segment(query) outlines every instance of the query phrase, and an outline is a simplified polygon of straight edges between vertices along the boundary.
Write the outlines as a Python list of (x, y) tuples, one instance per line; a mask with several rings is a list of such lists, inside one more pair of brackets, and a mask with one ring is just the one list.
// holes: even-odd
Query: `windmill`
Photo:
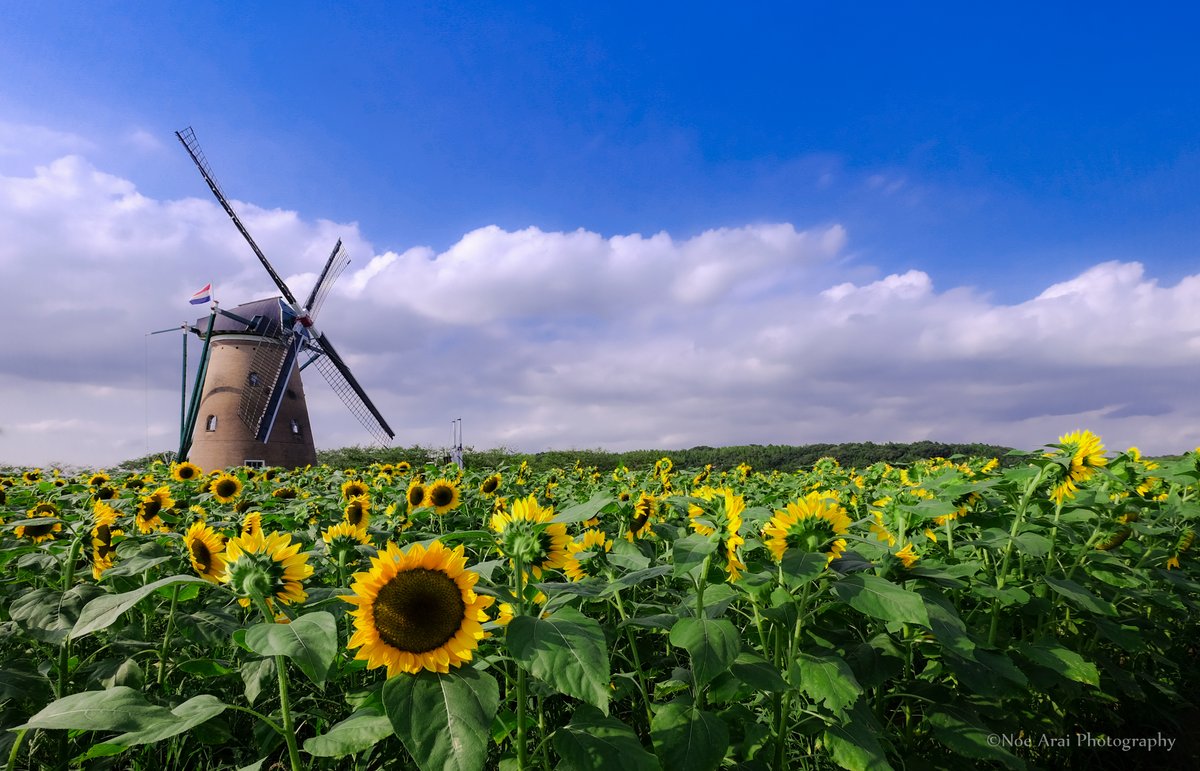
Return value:
[(314, 365), (356, 418), (383, 445), (395, 435), (326, 336), (313, 324), (332, 284), (350, 260), (339, 238), (306, 300), (300, 303), (269, 262), (223, 194), (190, 127), (176, 134), (214, 195), (280, 291), (281, 296), (253, 301), (225, 311), (214, 302), (208, 319), (197, 321), (196, 332), (207, 322), (202, 355), (177, 457), (190, 459), (205, 470), (241, 465), (300, 466), (316, 463), (316, 456), (300, 372)]

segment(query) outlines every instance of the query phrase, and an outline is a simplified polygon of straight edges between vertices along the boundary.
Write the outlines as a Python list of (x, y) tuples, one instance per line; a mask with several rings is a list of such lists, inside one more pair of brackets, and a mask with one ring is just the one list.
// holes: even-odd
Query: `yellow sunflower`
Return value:
[(94, 524), (91, 531), (92, 559), (92, 570), (93, 578), (98, 581), (104, 572), (113, 566), (116, 548), (113, 542), (114, 537), (124, 535), (123, 531), (114, 527), (118, 517), (117, 511), (107, 504), (101, 501), (96, 501), (93, 507)]
[(41, 478), (42, 473), (40, 469), (31, 469), (23, 472), (22, 477), (23, 481), (27, 484), (32, 484), (38, 482)]
[(222, 472), (212, 480), (208, 487), (209, 491), (218, 503), (225, 504), (231, 503), (241, 494), (243, 487), (241, 480), (230, 474)]
[(565, 567), (567, 558), (566, 548), (572, 540), (567, 533), (565, 523), (553, 523), (554, 509), (541, 507), (534, 496), (528, 496), (513, 503), (509, 511), (500, 511), (492, 515), (490, 527), (497, 535), (497, 543), (502, 553), (514, 561), (519, 557), (526, 570), (539, 579), (545, 570)]
[(371, 505), (369, 499), (365, 495), (350, 498), (344, 509), (344, 521), (354, 528), (360, 529), (365, 531), (369, 524), (370, 512)]
[(117, 496), (117, 489), (110, 485), (101, 485), (100, 487), (96, 488), (93, 494), (93, 499), (97, 501), (104, 501), (111, 500)]
[[(16, 537), (29, 538), (35, 543), (39, 543), (55, 539), (55, 534), (62, 531), (62, 522), (52, 522), (50, 523), (18, 526), (15, 530)], [(58, 517), (60, 513), (58, 507), (50, 502), (40, 502), (27, 512), (27, 518), (45, 518)]]
[(827, 557), (827, 563), (841, 556), (846, 546), (846, 539), (838, 537), (847, 532), (851, 523), (843, 508), (820, 491), (814, 491), (788, 504), (784, 510), (777, 510), (763, 530), (767, 546), (777, 561), (781, 560), (788, 549), (793, 548), (808, 552), (823, 552)]
[(910, 568), (919, 560), (919, 556), (913, 551), (913, 544), (909, 541), (903, 548), (892, 554), (901, 561), (906, 569)]
[(241, 523), (240, 533), (242, 536), (258, 534), (262, 533), (262, 517), (261, 512), (252, 511), (245, 514)]
[(437, 479), (427, 488), (424, 505), (433, 507), (436, 514), (441, 515), (459, 506), (459, 488), (451, 481), (444, 479)]
[(173, 480), (180, 482), (190, 482), (202, 478), (203, 474), (202, 469), (195, 464), (188, 461), (180, 463), (172, 463), (170, 472)]
[(425, 503), (426, 495), (426, 487), (419, 481), (414, 479), (410, 484), (406, 492), (407, 508), (410, 513), (415, 509), (422, 507)]
[(1064, 468), (1060, 477), (1054, 485), (1050, 497), (1059, 504), (1074, 497), (1079, 485), (1086, 481), (1095, 473), (1095, 469), (1108, 463), (1103, 454), (1105, 449), (1099, 437), (1086, 430), (1072, 432), (1059, 437), (1060, 450), (1069, 460), (1069, 465)]
[(479, 488), (480, 493), (487, 496), (492, 496), (497, 494), (502, 480), (501, 474), (497, 473), (496, 472), (484, 479)]
[(507, 603), (501, 603), (497, 605), (497, 614), (494, 622), (499, 626), (504, 627), (508, 625), (515, 616), (515, 610), (511, 604)]
[(105, 484), (110, 481), (110, 477), (106, 474), (102, 472), (96, 472), (90, 476), (87, 483), (89, 487), (97, 488)]
[(387, 665), (388, 678), (400, 673), (417, 673), (423, 670), (445, 673), (472, 660), (473, 652), (485, 635), (481, 624), (489, 619), (485, 611), (493, 602), (493, 598), (472, 591), (479, 575), (466, 569), (462, 545), (452, 551), (436, 541), (426, 547), (416, 543), (404, 551), (390, 541), (383, 552), (372, 559), (370, 570), (355, 574), (350, 594), (341, 598), (356, 607), (353, 611), (355, 630), (347, 645), (349, 649), (359, 648), (354, 658), (367, 661), (368, 670)]
[(367, 484), (359, 480), (348, 480), (341, 485), (341, 489), (342, 497), (347, 500), (369, 495), (369, 488)]
[(191, 564), (199, 576), (213, 583), (219, 583), (227, 580), (224, 537), (203, 522), (196, 522), (191, 525), (184, 536), (184, 543), (187, 549)]
[(300, 553), (301, 543), (292, 543), (290, 534), (274, 532), (264, 534), (260, 529), (254, 532), (241, 535), (228, 541), (225, 548), (226, 570), (224, 576), (238, 595), (243, 606), (250, 605), (250, 598), (256, 594), (268, 599), (273, 597), (285, 603), (302, 602), (308, 597), (301, 583), (312, 574), (313, 568), (307, 563), (308, 553)]
[(634, 507), (634, 514), (625, 537), (629, 542), (642, 537), (649, 532), (651, 523), (660, 510), (660, 504), (657, 498), (647, 493), (641, 493), (639, 498)]
[(571, 541), (567, 546), (567, 554), (563, 570), (564, 574), (572, 581), (579, 581), (585, 578), (599, 575), (597, 567), (603, 563), (603, 555), (611, 551), (612, 541), (604, 532), (598, 529), (587, 529), (583, 533), (580, 539)]
[(356, 527), (350, 523), (343, 521), (324, 530), (321, 535), (323, 541), (330, 546), (331, 551), (347, 547), (351, 548), (356, 544), (369, 544), (371, 540), (365, 528)]
[(411, 469), (411, 464), (406, 461), (401, 461), (394, 465), (394, 469), (395, 473), (399, 474), (408, 473)]
[(160, 516), (162, 512), (171, 510), (176, 503), (172, 496), (168, 487), (163, 486), (141, 499), (134, 519), (140, 533), (147, 534), (157, 530), (166, 532), (167, 528)]
[[(721, 534), (720, 550), (725, 560), (725, 568), (730, 581), (736, 581), (746, 566), (740, 560), (739, 549), (746, 541), (740, 534), (745, 503), (742, 496), (734, 494), (730, 488), (722, 488), (716, 489), (706, 486), (692, 492), (692, 496), (708, 501), (719, 503), (707, 512), (702, 508), (694, 504), (689, 505), (688, 513), (690, 526), (699, 534), (708, 536), (719, 530)], [(711, 519), (715, 527), (706, 524), (700, 519), (706, 515)]]

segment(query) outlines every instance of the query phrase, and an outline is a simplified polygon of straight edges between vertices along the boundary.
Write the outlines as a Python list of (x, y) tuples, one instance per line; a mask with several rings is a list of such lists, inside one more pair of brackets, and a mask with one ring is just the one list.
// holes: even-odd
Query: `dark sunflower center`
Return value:
[(399, 650), (415, 654), (423, 653), (436, 649), (450, 641), (463, 625), (466, 607), (458, 585), (443, 571), (418, 568), (399, 573), (380, 589), (373, 605), (375, 625), (380, 639), (385, 643)]
[(347, 507), (346, 512), (348, 523), (355, 527), (359, 526), (363, 520), (364, 512), (362, 505), (358, 503), (354, 503)]
[(420, 505), (424, 499), (424, 489), (420, 487), (413, 487), (408, 492), (408, 502), (410, 505), (415, 507)]
[(222, 479), (217, 482), (215, 486), (214, 493), (220, 497), (230, 497), (237, 493), (237, 485), (236, 481), (229, 479)]
[(640, 530), (647, 522), (649, 517), (649, 511), (640, 511), (633, 520), (630, 527), (631, 531), (636, 532)]
[(105, 486), (98, 489), (95, 494), (96, 500), (109, 500), (115, 497), (116, 491), (113, 487)]
[(195, 477), (195, 471), (192, 467), (184, 466), (178, 469), (178, 477), (182, 480), (189, 480)]
[(55, 516), (59, 513), (56, 507), (52, 504), (43, 503), (36, 506), (34, 510), (36, 515), (47, 516)]
[(499, 485), (499, 481), (493, 477), (485, 480), (482, 486), (482, 492), (488, 494), (495, 492)]
[(101, 558), (106, 558), (111, 554), (115, 553), (115, 549), (112, 545), (112, 535), (110, 526), (102, 524), (96, 527), (95, 538), (97, 542), (95, 548), (97, 556)]
[(447, 486), (440, 485), (433, 488), (430, 493), (431, 501), (436, 507), (449, 506), (453, 499), (453, 489)]
[(161, 502), (156, 499), (151, 499), (144, 502), (143, 505), (141, 514), (142, 518), (148, 520), (153, 518), (158, 514), (161, 509)]
[(24, 532), (27, 537), (41, 537), (51, 533), (56, 523), (49, 523), (39, 525), (25, 526)]
[(191, 544), (191, 552), (193, 560), (201, 572), (205, 572), (210, 568), (212, 555), (210, 550), (203, 541), (196, 539)]
[(366, 493), (365, 489), (360, 485), (352, 485), (346, 489), (346, 497), (349, 498), (357, 497)]

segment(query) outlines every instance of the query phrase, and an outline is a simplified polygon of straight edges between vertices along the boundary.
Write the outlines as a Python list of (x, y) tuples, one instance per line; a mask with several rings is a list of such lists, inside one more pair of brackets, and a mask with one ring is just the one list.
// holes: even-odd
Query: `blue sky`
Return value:
[[(163, 228), (179, 225), (168, 205), (208, 194), (171, 132), (192, 125), (231, 198), (266, 211), (290, 212), (303, 227), (280, 242), (307, 252), (321, 222), (344, 224), (359, 242), (355, 268), (386, 255), (442, 288), (428, 294), (449, 307), (476, 296), (444, 270), (426, 274), (411, 250), (428, 250), (421, 260), (447, 269), (467, 234), (490, 233), (506, 243), (530, 227), (550, 240), (580, 231), (603, 240), (668, 233), (683, 254), (708, 232), (788, 224), (799, 234), (840, 233), (837, 246), (819, 252), (820, 272), (764, 268), (721, 307), (773, 298), (789, 308), (845, 281), (860, 288), (917, 270), (935, 301), (970, 292), (975, 316), (1017, 308), (1101, 265), (1141, 265), (1140, 278), (1114, 267), (1126, 290), (1148, 283), (1165, 292), (1195, 273), (1200, 217), (1200, 61), (1194, 55), (1195, 12), (1175, 5), (921, 4), (762, 4), (748, 10), (721, 4), (358, 4), (346, 10), (316, 3), (102, 3), (11, 6), (0, 37), (0, 177), (20, 181), (64, 155), (83, 159), (89, 169), (130, 183), (138, 195), (162, 205)], [(543, 300), (555, 313), (508, 305), (448, 325), (445, 312), (413, 300), (409, 352), (470, 351), (462, 366), (480, 360), (497, 328), (522, 340), (581, 343), (559, 328), (585, 329), (597, 340), (639, 339), (602, 310), (580, 311), (567, 290)], [(844, 437), (812, 415), (760, 441), (938, 438), (1048, 442), (1092, 414), (1119, 415), (1144, 397), (1179, 423), (1182, 395), (1130, 391), (1097, 405), (1058, 406), (1039, 433), (1032, 401), (1012, 405), (1029, 430), (1018, 434), (998, 423), (874, 422), (867, 417)], [(515, 392), (485, 395), (473, 388), (480, 440), (520, 445), (518, 426), (546, 406), (514, 386)], [(529, 448), (614, 444), (612, 437), (555, 419), (530, 434)], [(747, 441), (756, 434), (700, 420), (712, 437), (660, 426), (625, 443)], [(160, 253), (164, 287), (223, 280), (196, 272), (200, 252)], [(565, 245), (556, 258), (524, 273), (530, 282), (565, 287), (574, 257)], [(1190, 346), (1193, 326), (1187, 317), (1138, 345)], [(450, 416), (431, 416), (405, 438), (436, 442)], [(692, 317), (682, 311), (655, 322), (680, 328), (673, 345), (705, 346), (684, 331)], [(414, 406), (387, 390), (387, 362), (379, 359), (376, 386), (397, 411)], [(362, 356), (378, 350), (367, 323), (344, 312), (346, 332), (363, 329)], [(23, 208), (10, 200), (8, 241), (21, 241)], [(0, 461), (21, 461), (12, 430), (0, 434)], [(487, 432), (487, 415), (509, 409), (510, 430)], [(919, 393), (916, 372), (892, 380), (897, 393)], [(483, 276), (495, 267), (484, 253), (461, 262)], [(1136, 390), (1121, 361), (1102, 376)], [(779, 265), (728, 252), (716, 264)], [(562, 404), (603, 409), (606, 399), (573, 400), (564, 385)], [(280, 269), (298, 274), (316, 267), (282, 255)], [(364, 303), (365, 274), (350, 289), (344, 303)], [(521, 294), (522, 263), (513, 257), (510, 291)], [(965, 359), (979, 372), (999, 364), (987, 358)], [(1124, 426), (1132, 442), (1158, 435)], [(370, 311), (389, 314), (387, 301), (377, 298)], [(59, 377), (47, 362), (36, 377)], [(1063, 373), (1067, 394), (1079, 384)], [(672, 357), (667, 347), (642, 355)]]

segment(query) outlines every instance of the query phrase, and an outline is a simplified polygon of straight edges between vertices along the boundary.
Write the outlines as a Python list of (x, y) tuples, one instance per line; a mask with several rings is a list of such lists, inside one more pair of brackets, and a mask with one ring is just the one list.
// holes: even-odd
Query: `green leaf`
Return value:
[(631, 771), (653, 771), (660, 767), (656, 757), (644, 748), (631, 727), (613, 717), (608, 717), (588, 704), (578, 706), (569, 724), (555, 731), (552, 742), (554, 748), (561, 760), (563, 771), (603, 771), (616, 768)]
[(1040, 558), (1044, 557), (1048, 554), (1051, 543), (1049, 539), (1039, 534), (1032, 532), (1025, 532), (1015, 536), (1014, 541), (1019, 548), (1020, 552), (1026, 556), (1036, 558)]
[(507, 627), (505, 638), (506, 645), (516, 661), (537, 678), (561, 693), (580, 699), (608, 713), (610, 671), (609, 657), (603, 630), (598, 623), (572, 608), (562, 608), (546, 619), (518, 615)]
[(66, 696), (53, 702), (31, 717), (21, 728), (84, 730), (107, 730), (136, 732), (153, 727), (163, 719), (176, 720), (171, 712), (163, 707), (149, 704), (140, 692), (124, 686), (117, 686), (103, 691), (87, 691)]
[(124, 613), (161, 587), (183, 583), (207, 584), (208, 582), (196, 576), (177, 575), (161, 579), (125, 593), (100, 596), (90, 601), (83, 609), (69, 635), (72, 640), (103, 629), (111, 625)]
[(781, 692), (787, 689), (787, 684), (774, 664), (755, 654), (744, 652), (737, 656), (734, 662), (730, 667), (731, 672), (744, 683), (757, 690), (772, 692)]
[(135, 731), (128, 732), (107, 740), (107, 744), (115, 744), (126, 747), (156, 742), (181, 734), (222, 713), (227, 706), (214, 696), (207, 694), (203, 694), (187, 700), (169, 712), (164, 708), (160, 708), (164, 714), (142, 721), (142, 727)]
[(1034, 663), (1047, 668), (1066, 678), (1082, 683), (1099, 687), (1099, 672), (1094, 664), (1086, 660), (1077, 653), (1051, 640), (1044, 640), (1031, 645), (1023, 645), (1017, 649), (1025, 658)]
[(935, 637), (944, 649), (966, 659), (975, 660), (976, 643), (971, 639), (961, 618), (951, 602), (934, 589), (926, 587), (918, 590), (924, 601), (930, 621), (930, 627)]
[(271, 658), (247, 661), (241, 665), (240, 672), (244, 685), (244, 694), (251, 707), (265, 688), (270, 688), (276, 677), (275, 659)]
[(11, 619), (21, 623), (35, 639), (56, 644), (64, 639), (78, 620), (83, 609), (88, 603), (104, 594), (103, 590), (90, 584), (82, 584), (64, 592), (44, 588), (33, 590), (20, 595), (10, 606)]
[(482, 768), (487, 759), (491, 725), (499, 708), (499, 690), (497, 682), (490, 674), (462, 666), (444, 674), (423, 671), (415, 675), (402, 674), (387, 680), (382, 693), (386, 713), (395, 732), (422, 771), (471, 771)]
[(1060, 579), (1047, 576), (1043, 579), (1053, 590), (1081, 609), (1100, 615), (1114, 616), (1118, 613), (1112, 603), (1103, 600), (1076, 582), (1065, 579)]
[(932, 727), (934, 737), (945, 746), (957, 754), (973, 759), (997, 761), (1010, 768), (1018, 771), (1026, 767), (1024, 761), (999, 746), (994, 746), (988, 739), (997, 736), (995, 732), (983, 726), (973, 718), (969, 721), (957, 715), (935, 710), (926, 716), (926, 723)]
[(367, 750), (379, 742), (393, 735), (394, 731), (390, 719), (373, 709), (358, 712), (337, 724), (324, 734), (306, 740), (303, 745), (304, 751), (314, 756), (337, 758)]
[(315, 684), (322, 686), (338, 649), (336, 621), (331, 613), (324, 612), (314, 612), (300, 616), (288, 624), (260, 623), (247, 629), (245, 640), (251, 650), (263, 656), (281, 655), (292, 659)]
[(651, 734), (655, 751), (664, 768), (681, 771), (711, 771), (719, 766), (728, 748), (729, 740), (728, 728), (718, 716), (698, 709), (687, 700), (676, 700), (660, 707), (651, 722)]
[(729, 668), (739, 654), (741, 645), (739, 632), (728, 619), (712, 619), (706, 618), (682, 618), (670, 629), (669, 638), (671, 643), (688, 651), (691, 656), (693, 678), (697, 686), (701, 686)]
[(670, 565), (660, 565), (653, 567), (634, 571), (617, 578), (608, 584), (602, 592), (600, 596), (608, 596), (629, 587), (646, 582), (658, 577), (672, 573), (673, 569)]
[(855, 703), (863, 691), (848, 664), (839, 657), (819, 655), (800, 652), (792, 669), (794, 682), (815, 701), (822, 702), (838, 716), (843, 715), (848, 707)]
[(843, 768), (853, 771), (888, 771), (893, 768), (886, 759), (886, 754), (877, 737), (883, 733), (881, 728), (868, 709), (864, 709), (865, 701), (851, 711), (851, 717), (838, 724), (828, 728), (824, 735), (825, 742), (834, 761)]
[(924, 603), (919, 595), (877, 576), (860, 574), (846, 576), (834, 584), (835, 593), (852, 607), (865, 615), (885, 621), (914, 623), (929, 627), (929, 619)]
[(566, 508), (556, 513), (551, 521), (557, 523), (564, 523), (568, 524), (586, 521), (596, 516), (602, 508), (613, 501), (612, 495), (602, 493), (594, 496), (587, 501)]
[(825, 554), (805, 551), (797, 549), (786, 550), (780, 563), (785, 579), (789, 585), (795, 587), (804, 585), (815, 579), (825, 572), (829, 561)]
[(714, 538), (695, 533), (674, 541), (672, 549), (673, 561), (674, 565), (673, 572), (674, 577), (680, 577), (697, 567), (716, 550), (717, 542)]

